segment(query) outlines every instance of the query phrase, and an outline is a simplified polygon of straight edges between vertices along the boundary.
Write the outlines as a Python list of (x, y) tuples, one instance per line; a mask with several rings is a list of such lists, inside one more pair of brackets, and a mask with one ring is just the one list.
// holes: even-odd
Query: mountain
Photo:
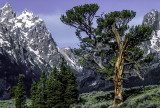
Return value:
[[(72, 53), (72, 49), (68, 47), (64, 48), (59, 48), (53, 38), (51, 34), (46, 27), (45, 22), (39, 17), (34, 15), (31, 11), (25, 10), (18, 16), (17, 16), (16, 12), (13, 11), (11, 6), (7, 2), (0, 10), (0, 75), (0, 99), (8, 99), (8, 92), (11, 87), (17, 84), (18, 79), (18, 75), (21, 74), (24, 76), (24, 82), (26, 89), (28, 97), (29, 95), (29, 91), (33, 80), (38, 81), (40, 77), (42, 70), (46, 71), (48, 76), (54, 65), (59, 69), (61, 58), (64, 57), (68, 64), (72, 69), (77, 78), (79, 92), (81, 93), (95, 91), (104, 90), (108, 90), (113, 89), (113, 83), (108, 81), (103, 80), (106, 75), (100, 75), (94, 70), (87, 66), (82, 66), (77, 63), (80, 57), (77, 56)], [(159, 47), (160, 30), (159, 21), (160, 21), (159, 16), (159, 11), (153, 10), (144, 16), (143, 24), (153, 26), (154, 28), (152, 35), (152, 40), (142, 43), (142, 47), (145, 51), (146, 55), (150, 53), (154, 55), (154, 59), (151, 64), (147, 64), (148, 66), (151, 65), (155, 66), (143, 72), (144, 81), (138, 79), (136, 75), (129, 78), (129, 84), (123, 86), (126, 87), (130, 87), (140, 85), (144, 85), (153, 84), (157, 83), (160, 79), (159, 65), (160, 55), (159, 57), (160, 52)]]
[(147, 85), (156, 84), (160, 82), (160, 14), (157, 10), (153, 9), (152, 11), (148, 13), (144, 16), (142, 24), (144, 25), (151, 26), (153, 29), (151, 36), (151, 38), (150, 40), (143, 43), (142, 43), (141, 47), (144, 51), (144, 56), (147, 56), (149, 54), (153, 55), (154, 58), (153, 59), (151, 63), (143, 65), (145, 66), (143, 67), (149, 67), (148, 69), (144, 71), (144, 69), (141, 73), (144, 79), (145, 80), (141, 80), (135, 76), (129, 78), (129, 84), (124, 86), (126, 87), (130, 87), (134, 86)]
[(80, 93), (85, 92), (87, 92), (95, 90), (100, 90), (104, 89), (104, 87), (105, 81), (101, 79), (101, 75), (97, 74), (96, 72), (92, 70), (87, 67), (80, 66), (77, 62), (79, 57), (76, 56), (72, 53), (70, 48), (59, 48), (53, 38), (51, 34), (46, 27), (45, 23), (42, 19), (37, 16), (35, 16), (30, 10), (29, 12), (26, 8), (18, 17), (16, 13), (16, 12), (13, 11), (11, 6), (7, 3), (3, 6), (5, 7), (0, 8), (0, 74), (1, 72), (0, 79), (0, 99), (6, 99), (8, 96), (8, 92), (11, 87), (17, 84), (18, 79), (18, 75), (21, 74), (24, 76), (24, 81), (27, 93), (28, 96), (29, 94), (28, 90), (29, 91), (31, 84), (33, 80), (38, 81), (40, 77), (42, 70), (45, 70), (49, 76), (49, 74), (55, 64), (59, 69), (61, 58), (64, 57), (67, 62), (71, 67), (77, 77), (78, 85), (78, 86)]
[(50, 72), (54, 64), (59, 65), (61, 58), (61, 56), (56, 47), (57, 46), (48, 30), (47, 29), (45, 25), (44, 21), (37, 16), (34, 16), (33, 13), (27, 10), (24, 10), (21, 15), (17, 16), (15, 12), (12, 10), (11, 6), (7, 3), (5, 6), (0, 9), (0, 57), (1, 57), (0, 61), (1, 67), (0, 65), (0, 70), (1, 74), (0, 79), (1, 85), (4, 84), (5, 87), (1, 86), (0, 91), (1, 96), (0, 97), (6, 97), (2, 95), (6, 93), (10, 87), (16, 84), (18, 76), (19, 73), (23, 74), (25, 78), (25, 84), (27, 87), (28, 90), (32, 81), (33, 80), (34, 80), (38, 81), (40, 77), (42, 69), (48, 72)]
[(152, 53), (159, 53), (160, 49), (159, 46), (160, 46), (159, 42), (160, 43), (159, 39), (160, 37), (160, 14), (157, 10), (153, 9), (153, 10), (145, 15), (143, 20), (142, 24), (150, 26), (154, 27), (153, 28), (152, 36), (151, 40), (144, 44), (144, 45), (148, 45), (145, 47), (145, 50), (147, 50), (147, 54)]
[(146, 42), (145, 41), (142, 45), (142, 47), (145, 51), (146, 55), (149, 54), (155, 55), (154, 56), (154, 58), (152, 62), (152, 66), (153, 64), (154, 66), (152, 69), (156, 68), (160, 66), (160, 14), (157, 10), (153, 9), (153, 10), (145, 15), (143, 20), (142, 24), (147, 25), (153, 27), (152, 35), (150, 40)]
[(85, 93), (93, 91), (100, 91), (108, 89), (110, 89), (110, 87), (113, 87), (113, 83), (109, 81), (107, 81), (103, 80), (105, 79), (105, 75), (98, 74), (95, 70), (87, 66), (82, 66), (78, 64), (78, 59), (79, 59), (81, 58), (73, 54), (72, 49), (68, 47), (64, 48), (58, 48), (58, 50), (62, 55), (64, 57), (68, 64), (69, 65), (71, 66), (73, 71), (77, 78), (78, 84), (78, 88), (80, 93)]

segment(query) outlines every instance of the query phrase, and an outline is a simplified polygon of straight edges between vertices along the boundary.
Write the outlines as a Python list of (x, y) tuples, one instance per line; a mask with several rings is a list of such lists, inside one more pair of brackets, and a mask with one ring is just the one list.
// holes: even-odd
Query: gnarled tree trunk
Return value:
[(114, 33), (115, 34), (118, 46), (118, 55), (117, 60), (115, 64), (115, 68), (114, 72), (115, 72), (114, 80), (115, 92), (114, 103), (115, 105), (119, 105), (122, 104), (123, 100), (122, 96), (123, 80), (123, 76), (124, 60), (124, 56), (127, 49), (127, 47), (128, 37), (126, 40), (124, 45), (123, 46), (122, 40), (121, 40), (118, 32), (115, 27), (115, 22), (112, 26), (112, 30)]
[(114, 81), (115, 91), (114, 104), (116, 105), (120, 105), (121, 104), (123, 100), (122, 96), (122, 92), (123, 84), (122, 85), (123, 81), (122, 78), (123, 78), (122, 74), (123, 76), (123, 65), (124, 59), (123, 58), (123, 54), (120, 54), (116, 62), (115, 67), (115, 74)]

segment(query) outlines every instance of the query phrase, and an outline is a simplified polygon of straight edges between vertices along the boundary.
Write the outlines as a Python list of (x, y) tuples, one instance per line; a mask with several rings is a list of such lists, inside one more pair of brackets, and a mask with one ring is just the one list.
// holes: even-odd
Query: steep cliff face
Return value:
[(150, 41), (146, 42), (148, 43), (144, 45), (148, 45), (145, 47), (145, 51), (146, 49), (148, 53), (159, 53), (160, 49), (159, 46), (160, 46), (159, 42), (160, 44), (160, 39), (159, 41), (160, 37), (160, 13), (156, 10), (153, 9), (153, 10), (145, 15), (143, 20), (142, 24), (150, 26), (154, 27), (153, 28), (152, 37)]
[[(4, 7), (0, 8), (0, 64), (0, 95), (1, 99), (7, 98), (7, 93), (10, 88), (17, 83), (18, 77), (19, 74), (23, 74), (24, 78), (24, 82), (27, 90), (28, 92), (30, 88), (30, 86), (33, 80), (38, 81), (40, 77), (42, 70), (45, 70), (49, 76), (49, 74), (55, 64), (59, 69), (60, 62), (62, 57), (64, 57), (67, 62), (71, 67), (77, 77), (78, 85), (80, 92), (87, 92), (95, 90), (100, 90), (105, 88), (101, 86), (101, 83), (105, 84), (105, 81), (101, 80), (100, 77), (101, 75), (96, 74), (96, 72), (90, 69), (87, 68), (89, 67), (84, 67), (80, 66), (77, 62), (79, 57), (76, 56), (72, 53), (70, 48), (59, 48), (54, 41), (50, 33), (47, 29), (43, 20), (36, 16), (31, 12), (27, 10), (24, 10), (18, 17), (16, 14), (12, 9), (10, 5), (7, 3)], [(100, 82), (100, 87), (99, 85)]]
[(49, 73), (55, 63), (58, 67), (61, 59), (61, 55), (56, 47), (56, 44), (51, 36), (51, 35), (47, 29), (43, 20), (38, 17), (33, 15), (33, 13), (28, 11), (29, 10), (24, 10), (20, 16), (17, 16), (15, 12), (14, 12), (9, 4), (7, 4), (2, 8), (0, 10), (0, 47), (1, 55), (0, 64), (1, 62), (0, 70), (1, 74), (0, 79), (1, 77), (1, 82), (6, 82), (5, 87), (1, 86), (0, 91), (2, 95), (0, 97), (4, 94), (3, 91), (7, 91), (10, 87), (16, 84), (18, 75), (20, 73), (24, 75), (25, 79), (25, 84), (27, 89), (30, 88), (30, 83), (31, 85), (32, 80), (34, 80), (38, 81), (40, 77), (42, 69)]
[(160, 61), (160, 13), (156, 10), (153, 9), (153, 10), (145, 15), (143, 20), (142, 24), (147, 25), (153, 27), (153, 30), (152, 35), (150, 40), (144, 43), (143, 44), (143, 49), (145, 50), (146, 54), (150, 54), (150, 53), (154, 55), (154, 59), (152, 63), (153, 64), (157, 64), (156, 67), (159, 65)]
[(44, 21), (38, 17), (33, 15), (33, 13), (28, 11), (29, 10), (24, 10), (20, 16), (14, 17), (16, 16), (9, 4), (6, 4), (1, 10), (1, 15), (0, 23), (1, 21), (0, 30), (0, 44), (3, 50), (4, 49), (10, 56), (14, 57), (17, 62), (20, 62), (24, 64), (28, 67), (28, 71), (37, 68), (38, 72), (39, 70), (43, 70), (45, 69), (46, 71), (50, 70), (54, 63), (55, 64), (59, 63), (60, 57), (60, 55), (56, 47), (56, 44), (51, 36), (49, 32), (46, 28)]

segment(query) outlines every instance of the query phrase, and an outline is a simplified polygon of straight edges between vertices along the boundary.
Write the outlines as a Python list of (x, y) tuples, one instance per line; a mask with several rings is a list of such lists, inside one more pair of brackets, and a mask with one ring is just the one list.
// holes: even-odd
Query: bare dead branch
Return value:
[(139, 71), (138, 68), (135, 68), (134, 70), (137, 74), (139, 78), (143, 80), (145, 78), (141, 78), (143, 77), (141, 76)]
[(140, 70), (147, 69), (153, 66), (144, 67), (140, 67), (142, 66), (137, 62), (127, 58), (124, 59), (126, 60), (130, 63), (132, 64), (136, 64), (139, 68)]
[(127, 72), (123, 72), (123, 74), (131, 74), (133, 72), (125, 71)]
[(116, 38), (118, 44), (119, 50), (121, 50), (121, 46), (122, 44), (118, 31), (117, 31), (115, 26), (116, 24), (116, 22), (114, 22), (112, 26), (112, 30), (116, 37)]

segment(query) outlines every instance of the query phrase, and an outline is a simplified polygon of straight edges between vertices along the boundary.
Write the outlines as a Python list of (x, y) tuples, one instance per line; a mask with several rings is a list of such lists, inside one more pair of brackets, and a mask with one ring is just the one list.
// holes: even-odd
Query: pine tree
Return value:
[(15, 104), (16, 108), (26, 108), (26, 94), (25, 89), (23, 84), (23, 80), (22, 77), (23, 79), (22, 75), (19, 75), (18, 85), (17, 85), (15, 93)]
[(53, 106), (59, 108), (57, 107), (61, 107), (63, 102), (62, 101), (62, 89), (61, 84), (58, 80), (58, 72), (56, 67), (56, 65), (50, 74), (50, 76), (47, 80), (47, 84), (46, 86), (47, 90), (46, 88), (47, 96), (47, 108), (52, 108)]
[(70, 105), (71, 104), (75, 103), (77, 101), (78, 95), (77, 85), (76, 78), (73, 73), (73, 71), (72, 73), (70, 67), (66, 68), (67, 65), (65, 61), (64, 60), (63, 58), (61, 64), (60, 69), (60, 76), (59, 74), (60, 81), (62, 85), (62, 94), (63, 92), (62, 96), (62, 100), (64, 104), (63, 105), (64, 108), (68, 108)]
[(31, 97), (32, 103), (31, 108), (36, 108), (36, 101), (37, 89), (37, 85), (35, 81), (33, 81), (31, 89)]
[[(98, 12), (99, 6), (96, 4), (86, 4), (84, 5), (76, 6), (71, 9), (66, 11), (66, 15), (62, 15), (61, 17), (61, 21), (65, 24), (73, 27), (76, 28), (76, 36), (79, 38), (80, 42), (80, 50), (78, 50), (78, 51), (82, 57), (81, 58), (80, 63), (84, 63), (92, 68), (96, 69), (101, 73), (106, 74), (108, 80), (109, 79), (113, 79), (115, 90), (114, 105), (118, 105), (122, 104), (123, 99), (122, 95), (123, 83), (124, 77), (123, 79), (124, 74), (129, 74), (132, 72), (136, 72), (139, 77), (139, 78), (143, 79), (141, 75), (140, 76), (140, 71), (147, 68), (141, 67), (142, 63), (149, 62), (152, 60), (152, 56), (150, 57), (146, 57), (144, 56), (144, 52), (140, 47), (141, 43), (150, 39), (152, 31), (152, 28), (144, 25), (133, 26), (131, 27), (127, 24), (135, 17), (136, 13), (135, 11), (129, 10), (116, 11), (104, 14), (98, 17), (96, 21), (97, 25), (95, 28), (93, 25), (93, 21), (95, 17), (97, 10)], [(82, 35), (85, 33), (84, 37)], [(143, 61), (145, 62), (140, 62)], [(127, 68), (128, 70), (125, 69)]]
[(76, 77), (75, 77), (73, 72), (72, 72), (70, 67), (68, 65), (67, 72), (68, 76), (67, 74), (68, 79), (67, 83), (67, 87), (65, 91), (64, 97), (65, 103), (69, 106), (72, 104), (77, 102), (79, 94), (78, 93), (77, 84)]
[(47, 95), (46, 92), (46, 77), (47, 79), (45, 71), (43, 71), (39, 82), (37, 88), (36, 102), (37, 108), (46, 108)]
[(67, 87), (68, 76), (66, 75), (68, 75), (67, 72), (66, 64), (64, 58), (62, 58), (62, 60), (60, 68), (59, 81), (61, 82), (62, 86), (62, 92), (63, 94), (62, 97), (64, 103), (64, 94)]

